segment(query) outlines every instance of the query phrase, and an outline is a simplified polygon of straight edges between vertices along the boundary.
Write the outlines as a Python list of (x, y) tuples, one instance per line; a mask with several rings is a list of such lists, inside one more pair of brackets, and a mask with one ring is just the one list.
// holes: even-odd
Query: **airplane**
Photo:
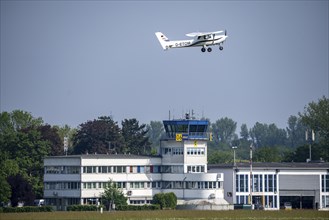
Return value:
[(197, 32), (186, 34), (186, 36), (194, 38), (190, 40), (180, 40), (170, 41), (164, 34), (160, 32), (156, 32), (155, 34), (164, 50), (167, 50), (171, 48), (179, 48), (194, 47), (198, 47), (198, 46), (202, 47), (201, 50), (203, 52), (207, 51), (211, 53), (212, 49), (210, 46), (219, 45), (219, 50), (223, 50), (223, 46), (222, 46), (224, 42), (228, 36), (227, 37), (226, 29), (224, 33), (224, 31), (206, 32)]

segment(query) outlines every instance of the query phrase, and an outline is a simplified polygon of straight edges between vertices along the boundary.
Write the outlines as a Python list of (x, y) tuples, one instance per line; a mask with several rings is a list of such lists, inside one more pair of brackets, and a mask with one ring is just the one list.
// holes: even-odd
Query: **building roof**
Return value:
[[(320, 162), (316, 163), (312, 162), (308, 163), (286, 162), (253, 162), (252, 165), (253, 168), (266, 169), (317, 169), (328, 169), (329, 171), (329, 163), (325, 162)], [(212, 164), (208, 165), (208, 168), (211, 169), (220, 168), (220, 169), (247, 168), (249, 169), (251, 163), (247, 162), (242, 163), (240, 162), (241, 163), (236, 163), (236, 166), (233, 165), (233, 163), (217, 164)]]
[(45, 159), (52, 158), (56, 159), (57, 158), (72, 158), (91, 159), (147, 159), (156, 158), (160, 158), (160, 156), (147, 156), (141, 155), (123, 154), (83, 154), (79, 155), (71, 155), (55, 156), (51, 156), (45, 157)]

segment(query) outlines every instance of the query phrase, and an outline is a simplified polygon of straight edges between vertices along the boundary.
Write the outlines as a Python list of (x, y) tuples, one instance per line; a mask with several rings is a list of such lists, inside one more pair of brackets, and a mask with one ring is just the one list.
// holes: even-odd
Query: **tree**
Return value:
[(6, 112), (4, 112), (0, 113), (0, 133), (5, 134), (3, 133), (10, 132), (14, 132), (29, 127), (35, 127), (39, 126), (43, 124), (43, 120), (40, 118), (35, 118), (29, 113), (25, 111), (17, 110), (15, 110), (10, 113)]
[(208, 153), (208, 160), (209, 164), (227, 163), (229, 163), (233, 161), (233, 153), (230, 151), (217, 151), (212, 153), (209, 155)]
[(59, 135), (58, 132), (57, 128), (53, 127), (52, 127), (49, 125), (42, 125), (44, 126), (39, 126), (37, 130), (41, 133), (41, 139), (45, 141), (48, 141), (50, 145), (50, 152), (47, 154), (51, 156), (56, 156), (63, 155), (63, 145)]
[(106, 207), (109, 211), (111, 207), (114, 203), (116, 206), (120, 206), (127, 205), (127, 199), (124, 195), (122, 191), (118, 189), (115, 183), (111, 180), (106, 184), (106, 186), (103, 193), (101, 195), (102, 203), (105, 204)]
[(24, 202), (24, 205), (27, 205), (32, 206), (35, 198), (35, 194), (31, 185), (23, 176), (19, 175), (14, 175), (16, 176), (12, 176), (8, 177), (8, 182), (10, 185), (12, 190), (11, 197), (11, 202), (12, 206), (17, 206), (19, 202)]
[(240, 135), (242, 139), (242, 140), (247, 141), (249, 138), (249, 132), (246, 124), (242, 124), (241, 127)]
[(76, 134), (73, 139), (74, 149), (74, 154), (97, 153), (101, 154), (110, 153), (123, 153), (125, 148), (124, 141), (123, 137), (121, 133), (121, 130), (117, 124), (117, 122), (114, 122), (112, 118), (104, 116), (105, 117), (99, 117), (97, 120), (89, 121), (80, 125), (78, 129)]
[(220, 142), (218, 141), (229, 144), (228, 143), (235, 138), (235, 132), (237, 124), (236, 122), (226, 117), (225, 118), (221, 118), (211, 125), (213, 134), (215, 141)]
[(304, 113), (299, 113), (299, 115), (303, 124), (313, 130), (314, 130), (318, 137), (317, 144), (313, 146), (312, 144), (312, 159), (317, 158), (313, 154), (316, 154), (313, 151), (314, 148), (318, 148), (319, 152), (319, 156), (324, 160), (329, 161), (329, 152), (328, 148), (329, 138), (329, 98), (323, 97), (317, 101), (319, 102), (312, 102), (307, 105), (304, 109)]
[(150, 143), (152, 148), (158, 148), (160, 142), (161, 136), (162, 138), (165, 132), (164, 131), (163, 123), (160, 121), (152, 121), (151, 120), (150, 125), (147, 125), (147, 129), (148, 131), (147, 135), (149, 138)]
[(305, 135), (306, 127), (302, 124), (301, 119), (296, 116), (291, 115), (288, 119), (288, 127), (286, 128), (287, 132), (288, 140), (288, 144), (289, 146), (294, 148), (295, 147), (303, 145), (305, 142)]
[[(43, 194), (43, 159), (50, 151), (50, 143), (42, 138), (41, 132), (37, 129), (41, 126), (43, 122), (41, 118), (35, 118), (29, 113), (20, 110), (16, 110), (10, 113), (3, 111), (0, 115), (0, 146), (1, 158), (5, 164), (0, 166), (0, 173), (6, 173), (7, 181), (14, 176), (21, 175), (33, 188), (34, 193), (40, 196)], [(12, 197), (13, 193), (14, 189), (12, 189)], [(8, 172), (9, 169), (13, 171)]]
[(281, 162), (281, 158), (279, 150), (277, 147), (262, 147), (257, 149), (256, 148), (254, 155), (254, 161), (257, 162)]
[(140, 155), (138, 154), (146, 155), (151, 153), (151, 145), (149, 141), (149, 139), (147, 135), (148, 131), (145, 124), (143, 124), (139, 126), (139, 122), (135, 119), (125, 119), (122, 123), (122, 134), (124, 138), (127, 148), (127, 152), (132, 153), (130, 154)]
[(269, 125), (256, 122), (256, 123), (249, 133), (254, 143), (257, 147), (270, 146), (280, 146), (285, 145), (286, 139), (286, 131), (283, 129), (279, 129), (275, 124), (271, 124)]

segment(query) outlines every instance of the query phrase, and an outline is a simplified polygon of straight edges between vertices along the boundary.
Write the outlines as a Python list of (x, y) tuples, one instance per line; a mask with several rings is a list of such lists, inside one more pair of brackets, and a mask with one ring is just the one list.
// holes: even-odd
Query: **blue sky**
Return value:
[[(302, 111), (309, 102), (316, 101), (324, 95), (328, 98), (328, 50), (328, 1), (122, 1), (1, 1), (1, 111), (10, 111), (20, 109), (30, 112), (37, 117), (42, 117), (47, 124), (58, 125), (68, 124), (73, 127), (103, 115), (112, 115), (117, 122), (127, 118), (135, 118), (143, 123), (168, 119), (169, 111), (176, 118), (181, 117), (184, 112), (193, 109), (197, 117), (205, 116), (213, 122), (222, 117), (228, 117), (238, 122), (239, 126), (245, 122), (250, 129), (256, 122), (267, 123), (274, 123), (285, 129), (288, 117)], [(174, 49), (164, 52), (154, 34), (157, 30), (162, 32), (170, 39), (186, 39), (185, 33), (199, 31), (213, 31), (227, 29), (228, 37), (221, 52), (216, 46), (211, 53), (201, 53), (200, 48)]]

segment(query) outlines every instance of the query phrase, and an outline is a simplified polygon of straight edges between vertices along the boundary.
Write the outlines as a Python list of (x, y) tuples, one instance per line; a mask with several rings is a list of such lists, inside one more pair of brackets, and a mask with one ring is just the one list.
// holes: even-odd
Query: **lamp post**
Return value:
[(314, 130), (312, 130), (310, 131), (311, 135), (309, 137), (309, 130), (306, 130), (305, 134), (305, 138), (306, 140), (309, 144), (309, 159), (308, 159), (310, 163), (312, 161), (312, 157), (311, 148), (312, 142), (316, 141), (315, 140), (315, 135)]
[(235, 151), (237, 148), (237, 146), (232, 146), (233, 152), (233, 166), (235, 167), (236, 166), (235, 157)]
[(187, 177), (185, 176), (183, 180), (183, 200), (185, 200), (185, 181)]
[(251, 144), (250, 147), (250, 201), (251, 209), (253, 209), (252, 194), (253, 183), (252, 170), (252, 152), (253, 144)]

